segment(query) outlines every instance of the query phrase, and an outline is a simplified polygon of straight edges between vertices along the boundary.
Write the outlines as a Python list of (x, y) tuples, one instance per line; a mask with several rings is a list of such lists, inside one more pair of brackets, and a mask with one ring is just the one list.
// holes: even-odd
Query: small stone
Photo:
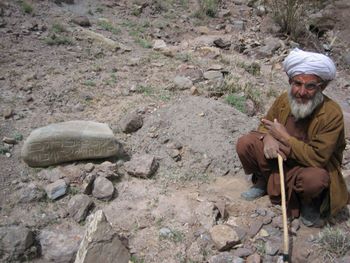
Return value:
[(92, 172), (95, 167), (93, 163), (88, 163), (84, 165), (84, 170), (89, 173)]
[(261, 229), (259, 232), (259, 236), (264, 237), (268, 237), (269, 235), (269, 234), (265, 229)]
[(174, 83), (178, 89), (182, 90), (189, 89), (193, 86), (193, 83), (189, 78), (181, 76), (176, 76), (174, 79)]
[(238, 248), (234, 251), (234, 255), (238, 257), (244, 258), (249, 256), (253, 254), (253, 250), (248, 248), (244, 248), (244, 247), (242, 248)]
[(11, 137), (4, 137), (2, 141), (5, 143), (13, 145), (17, 143), (16, 139), (15, 139)]
[(203, 75), (205, 79), (209, 80), (222, 79), (223, 77), (222, 73), (219, 71), (214, 70), (210, 70), (205, 72), (204, 73)]
[(259, 254), (255, 253), (252, 255), (248, 256), (247, 260), (246, 258), (246, 263), (259, 263), (261, 262), (261, 258)]
[(275, 242), (268, 240), (265, 244), (265, 250), (267, 255), (269, 255), (273, 256), (277, 254), (280, 248), (280, 246), (281, 242), (279, 240), (278, 244), (275, 240)]
[(249, 228), (248, 234), (251, 238), (255, 236), (260, 230), (263, 225), (263, 222), (259, 220), (254, 221), (250, 226), (250, 230)]
[(88, 174), (84, 179), (82, 185), (82, 191), (83, 193), (88, 195), (92, 193), (93, 184), (95, 179), (96, 179), (96, 174)]
[(238, 235), (233, 228), (227, 225), (215, 225), (210, 231), (211, 237), (217, 249), (220, 251), (228, 250), (229, 249), (240, 242)]
[(55, 182), (60, 179), (64, 178), (65, 176), (64, 172), (58, 166), (57, 168), (51, 169), (45, 169), (39, 172), (37, 175), (40, 179), (48, 180), (50, 182)]
[(135, 112), (128, 114), (124, 117), (122, 118), (120, 122), (121, 130), (125, 133), (131, 133), (135, 132), (140, 129), (143, 125), (143, 117)]
[(8, 108), (4, 110), (3, 115), (5, 119), (7, 119), (13, 116), (14, 112), (13, 109), (9, 108)]
[(67, 186), (67, 185), (65, 181), (66, 180), (60, 179), (55, 182), (50, 184), (45, 187), (45, 192), (46, 190), (47, 195), (50, 199), (54, 200), (66, 194)]
[(172, 231), (168, 228), (164, 227), (159, 230), (159, 235), (162, 237), (170, 237), (172, 235)]
[(192, 86), (190, 90), (191, 94), (191, 95), (196, 96), (200, 95), (198, 88), (194, 86)]
[(125, 169), (129, 174), (134, 176), (143, 178), (147, 178), (154, 174), (158, 167), (158, 163), (155, 158), (154, 156), (147, 154), (142, 155), (140, 154), (136, 154), (132, 156), (131, 160), (125, 163), (124, 165)]
[(11, 157), (11, 153), (7, 152), (6, 151), (5, 155), (8, 159), (9, 158)]
[(244, 259), (241, 258), (231, 254), (232, 253), (227, 252), (223, 252), (213, 256), (209, 259), (208, 263), (244, 263)]
[(167, 47), (167, 46), (164, 40), (158, 40), (160, 39), (156, 40), (155, 39), (153, 46), (153, 50), (154, 50), (158, 51), (163, 49)]
[(299, 219), (294, 219), (291, 224), (291, 232), (295, 234), (296, 234), (300, 227), (300, 224)]
[(245, 29), (245, 22), (240, 20), (238, 21), (233, 21), (232, 24), (234, 28), (235, 29), (240, 31), (244, 31)]
[(93, 201), (91, 200), (89, 196), (83, 194), (80, 194), (73, 196), (68, 203), (68, 212), (71, 217), (73, 217), (74, 220), (79, 223), (79, 222), (84, 221), (89, 211), (93, 204)]
[(100, 164), (100, 165), (96, 167), (95, 171), (98, 176), (102, 176), (109, 179), (113, 179), (117, 177), (118, 177), (117, 172), (117, 164), (109, 162), (110, 161), (106, 161)]
[(103, 177), (99, 177), (94, 180), (92, 195), (97, 198), (103, 200), (111, 200), (113, 196), (115, 189), (111, 181)]
[(283, 226), (283, 222), (281, 214), (280, 216), (278, 216), (274, 217), (272, 221), (272, 225), (275, 227), (277, 227), (281, 229)]
[(72, 22), (83, 27), (90, 27), (91, 25), (91, 23), (87, 16), (77, 16), (72, 19)]

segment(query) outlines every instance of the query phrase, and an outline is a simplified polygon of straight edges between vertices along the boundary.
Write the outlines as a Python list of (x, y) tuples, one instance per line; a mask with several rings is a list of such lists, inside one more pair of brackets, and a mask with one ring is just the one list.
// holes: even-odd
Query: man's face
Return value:
[(322, 91), (324, 87), (322, 83), (320, 78), (314, 75), (304, 74), (300, 74), (290, 79), (290, 84), (291, 84), (288, 95), (291, 111), (293, 115), (297, 120), (302, 119), (310, 115), (314, 110), (323, 100), (323, 96)]
[(295, 76), (290, 80), (291, 88), (291, 94), (298, 104), (306, 104), (314, 98), (317, 92), (321, 91), (321, 81), (319, 77), (315, 75), (307, 74), (302, 74)]

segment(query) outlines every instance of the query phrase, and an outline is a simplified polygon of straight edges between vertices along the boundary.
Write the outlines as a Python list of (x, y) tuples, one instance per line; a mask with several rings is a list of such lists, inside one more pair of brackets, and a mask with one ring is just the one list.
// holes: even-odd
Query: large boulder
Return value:
[(57, 123), (36, 129), (32, 132), (25, 142), (22, 149), (22, 159), (29, 165), (35, 167), (43, 167), (64, 162), (87, 159), (104, 158), (117, 155), (123, 150), (120, 144), (114, 136), (112, 131), (107, 124), (100, 123), (89, 121), (69, 121), (67, 122)]
[(93, 263), (97, 262), (112, 263), (116, 262), (121, 263), (129, 263), (130, 255), (128, 249), (124, 246), (119, 237), (113, 230), (110, 224), (107, 220), (102, 210), (98, 210), (92, 217), (90, 222), (87, 227), (83, 240), (80, 245), (75, 261), (75, 263)]

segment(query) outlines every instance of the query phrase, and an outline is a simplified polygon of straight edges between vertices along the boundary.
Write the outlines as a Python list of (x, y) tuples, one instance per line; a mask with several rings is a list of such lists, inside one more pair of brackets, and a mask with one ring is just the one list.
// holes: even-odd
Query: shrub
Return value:
[(230, 94), (226, 97), (226, 101), (235, 108), (243, 113), (245, 113), (245, 105), (246, 97), (244, 96), (240, 96), (237, 94), (231, 93), (233, 94)]
[(31, 14), (33, 12), (33, 8), (28, 2), (24, 1), (20, 1), (20, 5), (24, 13)]
[(198, 0), (199, 9), (196, 13), (195, 16), (198, 17), (203, 17), (205, 16), (214, 17), (218, 14), (217, 13), (219, 6), (219, 0)]

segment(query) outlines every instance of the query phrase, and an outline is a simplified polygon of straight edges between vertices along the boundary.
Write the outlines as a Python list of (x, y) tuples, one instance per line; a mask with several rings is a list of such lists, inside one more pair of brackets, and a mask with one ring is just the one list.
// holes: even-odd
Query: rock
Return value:
[(262, 5), (260, 5), (256, 7), (256, 14), (259, 16), (264, 16), (266, 13), (267, 12), (265, 7)]
[(95, 179), (96, 179), (96, 174), (88, 174), (84, 179), (82, 185), (82, 191), (84, 194), (88, 194), (88, 195), (92, 193), (93, 184)]
[(281, 240), (273, 240), (275, 241), (268, 240), (265, 244), (265, 252), (268, 256), (269, 255), (273, 256), (277, 254), (280, 248), (281, 242)]
[(233, 28), (236, 30), (243, 31), (245, 31), (245, 22), (240, 20), (235, 20), (237, 21), (232, 21)]
[(280, 40), (277, 38), (270, 37), (266, 39), (265, 40), (265, 45), (259, 48), (258, 49), (256, 53), (257, 53), (257, 57), (261, 59), (263, 58), (270, 57), (274, 54), (276, 50), (280, 48), (281, 46)]
[(208, 35), (209, 33), (209, 28), (205, 26), (200, 26), (196, 28), (196, 30), (199, 34), (204, 35)]
[(348, 255), (346, 256), (344, 256), (338, 260), (338, 263), (345, 263), (350, 262), (350, 256)]
[(120, 240), (118, 236), (113, 230), (111, 226), (108, 222), (102, 210), (98, 210), (92, 217), (90, 223), (89, 223), (85, 232), (84, 238), (80, 245), (75, 261), (75, 263), (86, 263), (99, 262), (112, 263), (116, 262), (121, 263), (128, 263), (130, 258), (129, 251), (125, 247)]
[(90, 27), (91, 25), (89, 18), (86, 16), (77, 16), (72, 19), (72, 22), (83, 27)]
[(18, 259), (22, 257), (27, 249), (31, 247), (34, 243), (34, 235), (30, 230), (23, 226), (2, 226), (0, 229), (0, 259), (2, 262), (13, 262), (12, 260)]
[(209, 230), (212, 228), (215, 223), (215, 220), (217, 213), (215, 215), (214, 210), (214, 204), (211, 202), (207, 201), (203, 201), (196, 207), (195, 211), (194, 211), (198, 221), (204, 228), (204, 229)]
[(46, 186), (45, 189), (47, 195), (50, 199), (54, 200), (66, 194), (67, 186), (65, 180), (61, 179), (57, 180), (57, 181)]
[(209, 259), (208, 263), (244, 263), (244, 259), (238, 257), (233, 255), (228, 252), (222, 252), (217, 255), (213, 256)]
[(295, 234), (296, 234), (300, 227), (300, 224), (299, 219), (294, 219), (291, 224), (291, 229), (290, 231)]
[(9, 137), (4, 137), (2, 141), (5, 143), (13, 145), (17, 143), (16, 139)]
[(164, 40), (157, 39), (159, 40), (155, 40), (153, 46), (153, 50), (159, 51), (166, 48), (167, 46)]
[(101, 176), (109, 179), (113, 179), (118, 177), (117, 172), (117, 165), (114, 163), (108, 162), (110, 161), (106, 161), (97, 166), (94, 172), (95, 174), (96, 172), (97, 176)]
[(89, 196), (83, 194), (80, 194), (73, 196), (68, 203), (68, 212), (71, 217), (73, 217), (74, 220), (79, 223), (79, 222), (84, 221), (90, 209), (93, 205), (93, 201), (91, 200)]
[(14, 114), (14, 112), (12, 108), (6, 108), (3, 113), (4, 118), (6, 119), (11, 118)]
[(191, 80), (193, 83), (197, 83), (203, 80), (203, 74), (202, 70), (196, 67), (183, 64), (185, 65), (181, 65), (178, 69), (178, 75), (181, 76), (185, 77)]
[(45, 169), (39, 172), (37, 175), (40, 179), (48, 180), (50, 182), (56, 182), (56, 181), (65, 177), (65, 175), (61, 168), (59, 167), (52, 169)]
[(194, 86), (192, 86), (190, 90), (191, 94), (191, 95), (196, 96), (200, 95), (198, 88)]
[(177, 88), (181, 90), (190, 89), (193, 85), (193, 83), (189, 78), (181, 76), (176, 76), (174, 79), (174, 83)]
[(133, 113), (128, 114), (121, 119), (120, 124), (121, 130), (125, 133), (131, 133), (135, 132), (142, 127), (143, 123), (143, 119), (141, 115), (140, 115), (135, 112), (131, 112)]
[(33, 183), (29, 183), (28, 185), (20, 190), (18, 196), (18, 202), (21, 203), (28, 203), (36, 201), (39, 201), (45, 197), (45, 193), (43, 190), (39, 189), (39, 187)]
[(350, 66), (350, 52), (348, 54), (347, 52), (344, 56), (343, 54), (343, 60), (347, 66)]
[(248, 235), (252, 238), (258, 233), (263, 225), (263, 222), (259, 220), (255, 220), (250, 226), (250, 228), (248, 232)]
[(134, 154), (129, 162), (125, 162), (124, 166), (127, 173), (133, 176), (144, 178), (148, 178), (152, 175), (154, 174), (158, 167), (158, 163), (155, 158), (154, 156), (147, 154)]
[(256, 111), (255, 103), (250, 99), (247, 99), (245, 102), (245, 112), (249, 117), (250, 115), (250, 117), (255, 115)]
[(61, 263), (73, 262), (75, 258), (77, 252), (79, 248), (80, 243), (83, 237), (83, 233), (80, 228), (69, 226), (62, 225), (58, 225), (53, 228), (49, 228), (42, 230), (39, 236), (39, 241), (41, 246), (42, 254), (43, 258), (51, 262), (51, 261)]
[(115, 189), (111, 181), (103, 177), (99, 177), (97, 178), (96, 178), (93, 184), (93, 188), (92, 195), (97, 198), (99, 199), (106, 200), (111, 200), (113, 196)]
[(93, 171), (95, 167), (96, 166), (92, 163), (88, 163), (84, 165), (84, 170), (89, 173)]
[(217, 249), (220, 251), (228, 250), (229, 249), (240, 242), (240, 240), (237, 234), (234, 229), (227, 225), (215, 225), (210, 231), (211, 237)]
[(246, 263), (259, 263), (261, 262), (261, 258), (259, 254), (255, 253), (254, 254), (249, 256), (246, 260)]
[(205, 72), (204, 73), (203, 75), (205, 79), (210, 80), (222, 79), (223, 77), (222, 73), (219, 71), (214, 70), (210, 70)]
[(164, 227), (159, 230), (159, 235), (162, 237), (168, 238), (169, 237), (172, 235), (172, 231), (168, 228), (166, 227)]
[(230, 45), (231, 47), (231, 43), (230, 41), (226, 41), (221, 38), (220, 38), (218, 39), (217, 39), (213, 41), (214, 45), (220, 48), (225, 49), (229, 49)]
[(41, 167), (64, 162), (87, 159), (104, 158), (117, 155), (122, 151), (121, 146), (114, 136), (112, 131), (107, 124), (100, 123), (89, 121), (69, 121), (67, 122), (57, 123), (33, 130), (25, 142), (22, 149), (22, 158), (28, 165), (32, 166)]
[(234, 255), (238, 257), (245, 258), (253, 254), (254, 251), (252, 249), (246, 248), (242, 247), (244, 248), (238, 248), (234, 251)]
[(101, 44), (106, 48), (110, 49), (112, 51), (117, 51), (121, 48), (119, 43), (116, 42), (108, 38), (107, 38), (101, 34), (95, 32), (87, 29), (83, 29), (79, 32), (82, 36), (83, 37), (87, 37), (85, 38), (90, 39), (93, 41), (97, 42)]

